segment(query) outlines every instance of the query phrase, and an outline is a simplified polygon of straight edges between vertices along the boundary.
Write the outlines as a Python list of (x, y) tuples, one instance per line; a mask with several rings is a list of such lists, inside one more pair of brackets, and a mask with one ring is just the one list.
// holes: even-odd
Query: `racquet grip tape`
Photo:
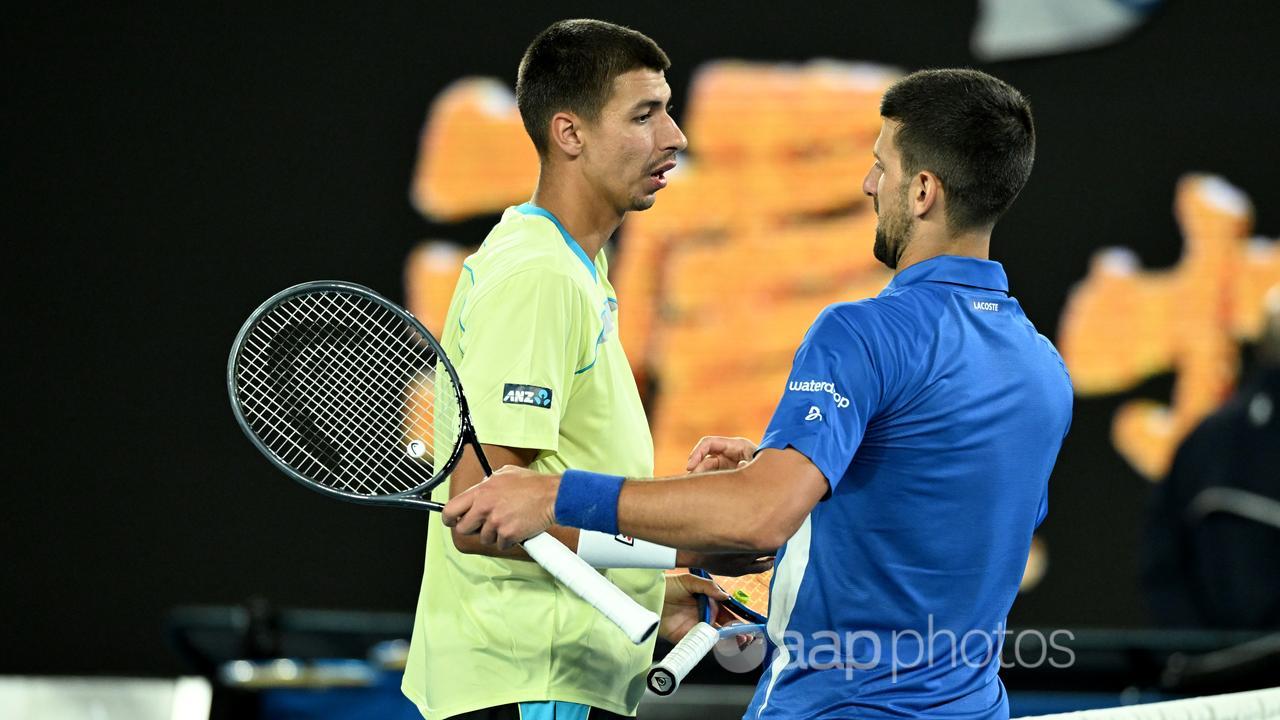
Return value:
[(639, 645), (648, 639), (658, 627), (659, 616), (638, 603), (556, 539), (547, 533), (541, 533), (523, 542), (526, 553), (561, 583), (599, 611), (620, 628), (633, 643)]
[(646, 679), (649, 690), (660, 696), (670, 695), (677, 690), (681, 682), (687, 675), (715, 645), (719, 637), (717, 630), (706, 622), (700, 622), (692, 628), (668, 654), (665, 658), (651, 667)]

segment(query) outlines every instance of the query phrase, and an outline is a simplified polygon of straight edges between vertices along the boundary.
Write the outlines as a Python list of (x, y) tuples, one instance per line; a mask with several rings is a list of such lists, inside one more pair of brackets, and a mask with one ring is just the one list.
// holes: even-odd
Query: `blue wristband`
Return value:
[(554, 511), (556, 524), (615, 535), (619, 533), (617, 515), (618, 499), (624, 481), (624, 477), (570, 469), (563, 473), (556, 498)]

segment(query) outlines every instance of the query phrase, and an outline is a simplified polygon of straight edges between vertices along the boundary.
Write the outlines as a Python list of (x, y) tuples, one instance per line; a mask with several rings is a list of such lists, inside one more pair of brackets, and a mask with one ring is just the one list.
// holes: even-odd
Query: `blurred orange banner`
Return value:
[(1131, 250), (1108, 248), (1095, 254), (1088, 276), (1072, 290), (1063, 312), (1058, 343), (1078, 394), (1086, 397), (1124, 392), (1151, 376), (1168, 372), (1176, 374), (1169, 405), (1148, 399), (1129, 400), (1117, 410), (1111, 431), (1116, 450), (1141, 474), (1152, 481), (1164, 478), (1178, 444), (1201, 420), (1219, 406), (1233, 390), (1239, 370), (1241, 342), (1258, 337), (1263, 325), (1264, 298), (1269, 288), (1280, 285), (1280, 243), (1251, 237), (1253, 208), (1244, 193), (1218, 176), (1186, 175), (1178, 182), (1174, 210), (1184, 238), (1184, 252), (1178, 263), (1168, 270), (1143, 270)]

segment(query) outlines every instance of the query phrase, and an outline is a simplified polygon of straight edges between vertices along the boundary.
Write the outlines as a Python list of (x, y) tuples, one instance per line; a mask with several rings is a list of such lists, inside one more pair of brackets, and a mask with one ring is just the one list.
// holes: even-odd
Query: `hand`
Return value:
[(722, 609), (718, 601), (728, 599), (728, 595), (711, 580), (686, 573), (665, 575), (666, 589), (659, 631), (660, 636), (672, 644), (679, 642), (701, 619), (698, 606), (698, 595), (706, 595), (711, 605), (711, 616), (715, 625), (737, 621), (735, 617), (726, 610)]
[(702, 437), (691, 453), (686, 468), (688, 472), (703, 472), (715, 470), (733, 469), (749, 462), (753, 457), (757, 448), (756, 444), (745, 438), (738, 437), (734, 438), (715, 436)]
[(713, 574), (733, 577), (760, 573), (773, 568), (774, 555), (762, 555), (758, 552), (736, 553), (704, 553), (682, 550), (677, 552), (676, 565), (680, 567), (701, 568)]
[(522, 467), (508, 465), (501, 468), (488, 478), (456, 496), (447, 503), (442, 514), (443, 523), (464, 535), (478, 535), (481, 542), (504, 550), (544, 531), (553, 524), (555, 502), (560, 477), (556, 475), (543, 475)]

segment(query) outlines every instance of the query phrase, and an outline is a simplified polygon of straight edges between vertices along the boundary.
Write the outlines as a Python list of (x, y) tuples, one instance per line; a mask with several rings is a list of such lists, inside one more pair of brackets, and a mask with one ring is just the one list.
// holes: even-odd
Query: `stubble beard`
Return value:
[(914, 221), (905, 213), (905, 191), (899, 207), (904, 208), (896, 213), (892, 212), (886, 215), (879, 215), (878, 197), (872, 200), (878, 215), (873, 252), (874, 258), (891, 270), (896, 270), (902, 254), (909, 243)]

